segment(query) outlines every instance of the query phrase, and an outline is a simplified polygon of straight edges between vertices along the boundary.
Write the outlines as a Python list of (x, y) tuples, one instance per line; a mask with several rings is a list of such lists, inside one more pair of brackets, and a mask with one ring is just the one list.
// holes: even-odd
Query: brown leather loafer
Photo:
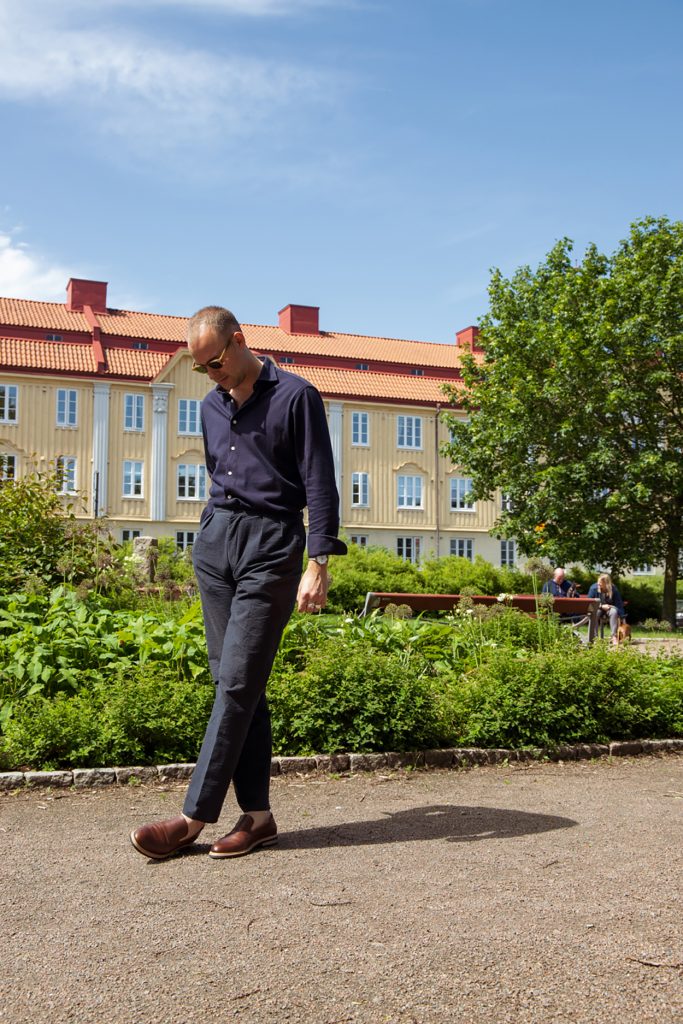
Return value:
[(145, 825), (131, 832), (130, 839), (135, 849), (144, 856), (157, 860), (165, 859), (195, 842), (201, 831), (192, 835), (188, 835), (188, 823), (182, 815), (177, 817), (151, 824)]
[(208, 855), (215, 858), (234, 857), (246, 854), (257, 848), (275, 845), (278, 839), (276, 822), (271, 814), (267, 822), (259, 827), (255, 827), (253, 819), (250, 814), (243, 814), (232, 831), (212, 845)]

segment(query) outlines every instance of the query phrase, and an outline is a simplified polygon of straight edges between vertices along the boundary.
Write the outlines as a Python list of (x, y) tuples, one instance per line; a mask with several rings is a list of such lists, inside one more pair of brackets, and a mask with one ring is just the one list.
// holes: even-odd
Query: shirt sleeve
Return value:
[(346, 545), (338, 539), (339, 523), (339, 498), (335, 477), (333, 455), (328, 425), (322, 398), (316, 389), (309, 385), (298, 395), (293, 404), (295, 450), (299, 472), (305, 491), (308, 510), (308, 531), (307, 548), (310, 557), (325, 554), (346, 555)]

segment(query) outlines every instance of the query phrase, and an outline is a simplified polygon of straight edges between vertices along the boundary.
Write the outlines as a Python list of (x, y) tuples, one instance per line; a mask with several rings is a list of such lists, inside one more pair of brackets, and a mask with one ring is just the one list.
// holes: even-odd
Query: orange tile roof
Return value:
[[(243, 329), (249, 345), (260, 351), (348, 358), (360, 361), (397, 363), (409, 366), (460, 368), (462, 351), (454, 343), (444, 344), (331, 332), (324, 332), (318, 335), (288, 334), (278, 326), (245, 324)], [(188, 318), (160, 314), (112, 309), (96, 314), (103, 336), (109, 335), (183, 343)], [(68, 312), (64, 304), (0, 298), (0, 324), (58, 331), (71, 330), (91, 332), (82, 313)]]
[(0, 297), (0, 324), (56, 331), (66, 330), (90, 333), (90, 328), (82, 312), (69, 312), (64, 303), (41, 302), (35, 301)]
[(422, 403), (432, 405), (438, 403), (444, 404), (448, 401), (441, 388), (441, 384), (458, 385), (454, 380), (444, 381), (435, 378), (352, 370), (306, 366), (286, 366), (282, 369), (290, 370), (313, 384), (324, 397), (349, 397), (366, 398), (370, 400), (383, 400)]
[(18, 370), (23, 369), (43, 371), (57, 371), (108, 377), (123, 377), (153, 380), (172, 357), (172, 353), (163, 353), (145, 350), (105, 348), (107, 369), (97, 374), (97, 366), (91, 344), (75, 342), (51, 342), (29, 339), (0, 338), (0, 367)]
[(96, 313), (103, 335), (111, 335), (177, 342), (184, 342), (188, 318), (175, 316), (111, 309), (104, 313)]
[(245, 336), (250, 346), (263, 351), (271, 351), (275, 354), (285, 353), (343, 357), (360, 361), (397, 363), (418, 367), (438, 367), (459, 368), (461, 364), (461, 352), (454, 343), (444, 344), (329, 332), (316, 335), (287, 334), (278, 327), (251, 325), (243, 325)]

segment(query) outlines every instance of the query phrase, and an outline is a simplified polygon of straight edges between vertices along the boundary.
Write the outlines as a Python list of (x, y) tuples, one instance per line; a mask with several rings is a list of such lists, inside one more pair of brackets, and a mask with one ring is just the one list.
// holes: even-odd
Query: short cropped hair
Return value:
[(228, 309), (218, 306), (206, 306), (199, 310), (190, 318), (187, 329), (187, 339), (188, 343), (194, 342), (203, 329), (207, 328), (214, 329), (227, 339), (231, 337), (236, 331), (241, 331), (241, 325), (233, 313)]

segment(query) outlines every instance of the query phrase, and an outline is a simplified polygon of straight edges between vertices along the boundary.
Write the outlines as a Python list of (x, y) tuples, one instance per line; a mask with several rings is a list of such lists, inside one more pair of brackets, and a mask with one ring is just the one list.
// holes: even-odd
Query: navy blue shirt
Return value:
[(346, 545), (337, 538), (339, 526), (339, 503), (329, 431), (323, 403), (319, 391), (302, 378), (278, 368), (266, 357), (251, 396), (238, 408), (229, 392), (218, 386), (202, 400), (201, 414), (207, 470), (212, 480), (209, 500), (202, 519), (214, 508), (242, 508), (273, 517), (301, 516), (302, 510), (308, 505), (308, 555), (346, 554)]

